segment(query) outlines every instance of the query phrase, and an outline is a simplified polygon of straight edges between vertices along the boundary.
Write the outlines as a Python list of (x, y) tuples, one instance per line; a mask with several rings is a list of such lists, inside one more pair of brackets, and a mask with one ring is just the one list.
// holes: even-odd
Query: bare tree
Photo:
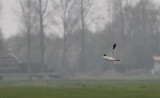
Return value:
[(133, 7), (132, 3), (133, 5), (133, 0), (124, 0), (123, 3), (122, 7), (123, 5), (123, 12), (121, 17), (123, 17), (123, 22), (120, 23), (123, 23), (123, 32), (125, 37), (125, 41), (126, 43), (128, 39), (129, 40), (133, 38), (132, 36), (131, 29), (131, 25), (130, 27), (131, 21), (131, 17), (130, 12), (131, 14), (131, 8)]
[[(0, 28), (0, 48), (3, 48), (3, 35), (1, 30), (1, 26)], [(1, 20), (1, 9), (2, 11), (1, 1), (0, 3), (0, 22)]]
[(45, 36), (44, 31), (44, 26), (45, 28), (44, 23), (45, 19), (48, 14), (47, 12), (48, 4), (48, 0), (38, 0), (37, 3), (37, 4), (36, 8), (39, 16), (40, 30), (40, 42), (41, 56), (41, 64), (43, 65), (41, 69), (43, 71), (44, 71), (46, 67), (44, 61), (45, 61), (44, 58), (45, 60), (44, 55), (44, 40)]
[[(124, 35), (125, 37), (124, 32), (124, 17), (123, 8), (123, 4), (122, 0), (119, 0), (119, 7), (120, 11), (119, 9), (120, 17), (120, 21), (121, 29), (120, 33), (121, 32), (120, 36), (121, 34), (121, 39), (125, 39)], [(122, 43), (126, 41), (124, 40), (122, 40)]]
[[(105, 3), (105, 8), (106, 6), (104, 13), (106, 14), (104, 15), (108, 17), (105, 17), (105, 20), (107, 20), (108, 28), (108, 32), (106, 32), (106, 35), (110, 37), (108, 38), (113, 38), (113, 36), (111, 35), (113, 35), (112, 31), (112, 27), (113, 15), (113, 6), (112, 2), (114, 1), (111, 0), (106, 0)], [(108, 40), (108, 44), (111, 43), (111, 40)]]
[(108, 20), (109, 28), (109, 34), (110, 32), (112, 28), (111, 29), (112, 21), (112, 9), (113, 11), (112, 7), (111, 0), (107, 0), (106, 2), (108, 3), (106, 5), (107, 7)]
[(79, 19), (79, 10), (78, 12), (79, 8), (78, 10), (77, 0), (57, 0), (59, 1), (53, 0), (53, 9), (54, 17), (52, 18), (52, 22), (58, 29), (60, 33), (61, 31), (61, 33), (63, 37), (63, 48), (62, 61), (62, 65), (61, 67), (63, 71), (67, 71), (69, 68), (67, 58), (67, 52), (68, 48), (67, 44), (67, 40), (70, 34), (73, 33), (73, 32), (77, 26)]
[(125, 46), (126, 42), (126, 33), (129, 33), (125, 31), (127, 30), (126, 29), (127, 27), (126, 26), (128, 25), (126, 25), (128, 21), (127, 20), (128, 16), (129, 16), (127, 12), (128, 9), (124, 9), (131, 3), (132, 3), (132, 0), (128, 1), (129, 0), (112, 0), (112, 3), (114, 7), (113, 8), (114, 12), (113, 13), (117, 16), (118, 14), (118, 17), (114, 17), (117, 18), (119, 21), (119, 26), (118, 27), (120, 28), (118, 32), (120, 37), (120, 42), (124, 44)]
[[(140, 0), (139, 3), (140, 1), (141, 8), (141, 10), (140, 8), (142, 15), (141, 13), (142, 17), (141, 15), (142, 23), (142, 32), (146, 34), (147, 35), (148, 35), (149, 32), (147, 32), (146, 21), (146, 17), (144, 16), (148, 13), (146, 13), (146, 8), (149, 2), (149, 0)], [(149, 38), (149, 36), (145, 36), (147, 37), (145, 38)]]
[(30, 43), (31, 38), (31, 32), (33, 24), (32, 25), (33, 21), (32, 21), (34, 10), (34, 0), (19, 0), (20, 5), (21, 9), (21, 14), (22, 12), (21, 19), (23, 21), (21, 21), (26, 30), (27, 34), (27, 50), (28, 48), (27, 57), (28, 69), (28, 73), (32, 72), (31, 71), (30, 67), (32, 67), (30, 65), (31, 61), (30, 57), (31, 51), (30, 53), (31, 49), (30, 51), (31, 47), (31, 41)]
[(156, 45), (155, 50), (157, 54), (160, 54), (159, 52), (159, 48), (160, 44), (159, 46), (160, 38), (160, 32), (159, 27), (160, 25), (159, 21), (155, 21), (157, 22), (153, 22), (153, 26), (155, 30), (156, 34), (155, 41), (155, 47)]
[(85, 30), (87, 27), (86, 26), (87, 16), (91, 7), (93, 3), (93, 0), (80, 0), (80, 6), (81, 16), (80, 14), (81, 18), (80, 16), (81, 20), (81, 29), (82, 27), (81, 31), (82, 35), (81, 33), (81, 66), (80, 64), (81, 71), (85, 71), (86, 62), (85, 47), (85, 41), (86, 37), (85, 39), (86, 34), (85, 36)]

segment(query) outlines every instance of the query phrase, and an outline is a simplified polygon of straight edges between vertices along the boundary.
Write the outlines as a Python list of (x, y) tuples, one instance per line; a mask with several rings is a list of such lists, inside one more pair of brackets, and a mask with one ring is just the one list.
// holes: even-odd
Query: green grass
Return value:
[(118, 81), (98, 80), (80, 80), (82, 81), (74, 80), (57, 80), (55, 81), (1, 81), (0, 84), (0, 98), (160, 98), (160, 81)]

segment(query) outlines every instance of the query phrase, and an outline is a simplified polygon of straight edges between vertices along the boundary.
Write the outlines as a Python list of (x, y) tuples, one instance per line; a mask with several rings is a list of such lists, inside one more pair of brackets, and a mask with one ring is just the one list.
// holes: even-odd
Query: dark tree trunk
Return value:
[(124, 28), (124, 16), (123, 11), (122, 0), (119, 0), (120, 4), (120, 19), (121, 31), (120, 30), (121, 34), (119, 35), (121, 35), (122, 43), (125, 43), (125, 39)]
[(41, 42), (40, 40), (41, 46), (41, 62), (43, 66), (42, 67), (42, 71), (46, 70), (45, 69), (45, 68), (44, 64), (45, 66), (44, 61), (44, 38), (43, 25), (43, 21), (41, 17), (40, 20), (40, 38)]
[(42, 2), (43, 1), (39, 0), (39, 5), (40, 3), (39, 7), (40, 9), (38, 10), (40, 10), (39, 14), (40, 18), (39, 16), (40, 20), (40, 41), (41, 55), (41, 60), (42, 68), (41, 69), (43, 73), (45, 71), (45, 67), (46, 67), (44, 63), (44, 32), (43, 27), (44, 29), (43, 23), (43, 19), (42, 6)]
[(27, 32), (28, 30), (27, 34), (27, 38), (28, 36), (27, 41), (28, 53), (27, 52), (28, 56), (27, 54), (28, 62), (27, 60), (28, 70), (29, 75), (31, 73), (31, 69), (30, 62), (31, 64), (30, 53), (31, 55), (30, 50), (31, 49), (30, 46), (31, 46), (30, 43), (30, 28), (29, 26)]
[(81, 71), (85, 71), (86, 62), (85, 49), (85, 29), (84, 16), (84, 9), (82, 8), (84, 8), (83, 4), (83, 0), (81, 0), (81, 25), (82, 27), (81, 34), (82, 32), (81, 36), (82, 34), (81, 39), (81, 66), (80, 64), (81, 68), (80, 66), (81, 70)]
[(65, 73), (66, 73), (68, 68), (67, 57), (67, 45), (66, 47), (67, 41), (66, 43), (67, 39), (65, 36), (63, 40), (64, 41), (63, 44), (63, 51), (62, 64), (61, 68), (64, 70), (61, 70)]

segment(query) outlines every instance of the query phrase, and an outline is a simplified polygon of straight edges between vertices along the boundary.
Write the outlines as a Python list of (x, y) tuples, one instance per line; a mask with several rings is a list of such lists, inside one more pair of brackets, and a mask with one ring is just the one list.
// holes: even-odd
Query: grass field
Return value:
[(156, 80), (157, 81), (148, 81), (150, 80), (144, 81), (121, 81), (101, 80), (58, 80), (54, 81), (52, 80), (48, 81), (44, 80), (46, 81), (1, 81), (0, 84), (0, 98), (160, 98), (160, 81)]

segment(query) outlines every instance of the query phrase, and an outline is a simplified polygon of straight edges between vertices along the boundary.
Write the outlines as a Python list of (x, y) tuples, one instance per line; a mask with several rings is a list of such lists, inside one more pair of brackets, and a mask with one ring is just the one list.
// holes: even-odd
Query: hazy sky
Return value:
[[(16, 32), (17, 34), (18, 29), (18, 25), (17, 20), (19, 19), (15, 16), (17, 15), (15, 14), (13, 9), (16, 7), (17, 0), (1, 0), (2, 4), (2, 17), (1, 21), (2, 31), (4, 35), (4, 37), (8, 37), (15, 34)], [(104, 0), (94, 0), (97, 2), (101, 2)], [(155, 0), (153, 1), (160, 2), (160, 0)]]
[[(1, 0), (3, 10), (2, 8), (2, 23), (1, 21), (2, 31), (3, 33), (5, 38), (6, 38), (17, 33), (18, 31), (18, 21), (17, 23), (18, 19), (15, 13), (14, 12), (15, 7), (16, 9), (17, 0)], [(102, 0), (95, 0), (95, 2), (104, 1)], [(100, 7), (102, 5), (100, 5), (97, 3)]]
[(2, 27), (2, 31), (4, 35), (4, 37), (8, 37), (14, 34), (18, 31), (17, 26), (18, 28), (16, 16), (13, 10), (13, 9), (15, 6), (17, 0), (1, 0), (2, 4), (2, 18), (1, 22), (2, 20), (1, 25)]

